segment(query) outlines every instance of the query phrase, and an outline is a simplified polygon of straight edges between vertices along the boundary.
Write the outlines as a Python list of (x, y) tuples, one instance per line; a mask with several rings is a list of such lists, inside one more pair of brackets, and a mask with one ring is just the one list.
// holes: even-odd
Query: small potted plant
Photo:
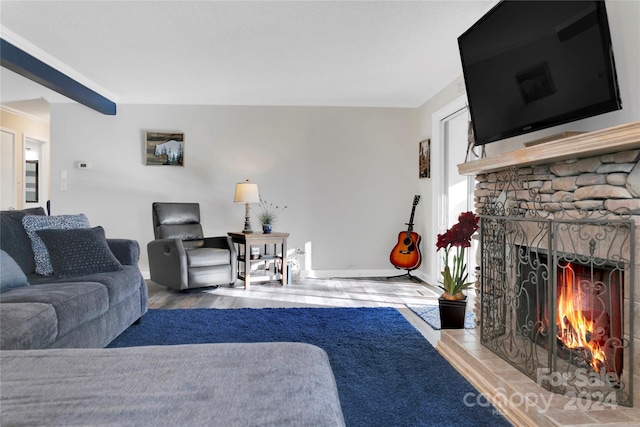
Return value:
[[(443, 234), (438, 235), (436, 244), (437, 250), (444, 249), (445, 253), (444, 259), (445, 265), (442, 275), (441, 287), (444, 292), (439, 299), (440, 316), (442, 329), (464, 328), (466, 301), (467, 296), (462, 292), (472, 286), (474, 282), (468, 281), (467, 266), (465, 262), (465, 249), (471, 246), (471, 238), (478, 228), (479, 217), (470, 211), (459, 214), (458, 222)], [(452, 265), (449, 264), (449, 254), (455, 246)]]
[(268, 234), (272, 232), (272, 227), (279, 213), (283, 210), (287, 208), (287, 206), (281, 207), (277, 205), (275, 207), (274, 205), (261, 198), (259, 206), (260, 210), (257, 215), (259, 221), (261, 222), (264, 234)]

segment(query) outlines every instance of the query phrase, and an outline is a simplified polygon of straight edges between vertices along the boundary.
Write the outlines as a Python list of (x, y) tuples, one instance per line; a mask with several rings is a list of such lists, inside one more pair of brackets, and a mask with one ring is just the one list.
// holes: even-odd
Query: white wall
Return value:
[[(422, 195), (423, 209), (418, 211), (420, 215), (417, 219), (416, 230), (422, 237), (422, 250), (423, 260), (420, 270), (420, 276), (430, 283), (436, 284), (439, 279), (439, 273), (433, 271), (434, 257), (441, 256), (436, 253), (435, 246), (436, 239), (439, 231), (433, 228), (439, 196), (434, 185), (436, 178), (435, 174), (442, 170), (442, 166), (432, 165), (432, 179), (419, 179), (420, 194)], [(433, 151), (439, 151), (438, 147), (434, 147), (438, 142), (433, 139), (432, 124), (432, 114), (445, 107), (464, 94), (464, 83), (461, 75), (444, 88), (427, 102), (418, 110), (419, 122), (419, 140), (432, 138), (432, 163), (434, 160)], [(459, 163), (464, 162), (465, 152), (457, 153)]]
[[(117, 117), (106, 117), (78, 105), (52, 105), (52, 193), (53, 213), (86, 212), (92, 223), (104, 225), (109, 236), (134, 238), (142, 244), (141, 269), (147, 269), (145, 244), (152, 239), (150, 206), (153, 201), (200, 201), (206, 234), (219, 235), (242, 227), (243, 207), (232, 203), (235, 182), (249, 178), (259, 184), (264, 198), (288, 206), (275, 228), (291, 232), (290, 246), (301, 246), (310, 241), (313, 248), (313, 268), (318, 275), (340, 275), (389, 274), (388, 256), (407, 220), (414, 194), (423, 195), (416, 212), (415, 231), (423, 236), (422, 252), (424, 260), (417, 275), (430, 280), (436, 231), (431, 229), (435, 196), (430, 179), (418, 179), (418, 141), (432, 136), (431, 115), (461, 95), (462, 79), (460, 75), (418, 109), (236, 107), (119, 105)], [(606, 1), (623, 104), (623, 110), (487, 145), (487, 155), (522, 148), (522, 142), (568, 130), (590, 131), (640, 119), (640, 1)], [(183, 131), (186, 135), (184, 168), (144, 167), (142, 139), (145, 130)], [(68, 170), (68, 190), (62, 193), (59, 186), (60, 170)], [(73, 169), (76, 160), (92, 161), (94, 169), (83, 171)]]
[[(51, 126), (52, 214), (86, 213), (92, 225), (103, 225), (109, 237), (124, 237), (138, 240), (142, 247), (141, 270), (148, 270), (146, 243), (153, 239), (150, 204), (155, 201), (195, 201), (200, 203), (205, 235), (220, 235), (243, 229), (244, 206), (232, 203), (235, 183), (247, 179), (258, 183), (262, 197), (271, 202), (288, 206), (275, 224), (275, 231), (290, 231), (289, 247), (312, 245), (312, 267), (316, 275), (383, 275), (395, 272), (388, 258), (408, 217), (414, 194), (418, 194), (417, 113), (412, 109), (266, 107), (119, 105), (117, 116), (105, 116), (76, 104), (56, 104), (51, 106)], [(185, 133), (185, 167), (144, 166), (144, 131), (180, 131)], [(60, 190), (60, 172), (67, 170), (67, 191)], [(75, 163), (80, 160), (92, 163), (90, 170), (77, 170)], [(254, 230), (260, 229), (257, 220), (251, 219)]]

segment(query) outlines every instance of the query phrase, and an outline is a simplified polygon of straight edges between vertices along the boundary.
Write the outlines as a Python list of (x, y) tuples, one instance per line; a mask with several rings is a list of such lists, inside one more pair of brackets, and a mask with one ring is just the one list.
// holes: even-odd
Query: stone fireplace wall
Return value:
[[(540, 216), (549, 217), (557, 213), (573, 218), (581, 218), (595, 213), (604, 219), (624, 218), (633, 220), (637, 229), (640, 225), (640, 149), (635, 148), (602, 154), (583, 156), (576, 154), (576, 159), (563, 156), (562, 160), (553, 160), (521, 166), (515, 165), (492, 171), (476, 174), (475, 206), (478, 214), (486, 214), (492, 208), (486, 205), (496, 202), (505, 204), (505, 208), (514, 212), (521, 210), (540, 210)], [(626, 337), (634, 344), (634, 360), (625, 363), (633, 364), (633, 407), (640, 408), (640, 326), (632, 330), (632, 336)], [(633, 310), (636, 324), (640, 319), (640, 286), (635, 285), (633, 292), (630, 286), (625, 286), (624, 310)], [(505, 193), (503, 186), (505, 182), (522, 182), (526, 184), (509, 189), (512, 198), (508, 200), (495, 200)], [(639, 256), (635, 260), (634, 273), (636, 278), (640, 277)], [(640, 247), (640, 233), (635, 231), (635, 248)], [(504, 174), (511, 175), (511, 179), (504, 179)], [(640, 141), (640, 133), (635, 138)]]
[[(521, 208), (534, 209), (542, 209), (547, 212), (574, 210), (596, 211), (603, 210), (629, 215), (640, 215), (640, 150), (629, 150), (621, 152), (598, 156), (514, 169), (512, 173), (527, 178), (528, 188), (518, 189), (516, 196)], [(498, 172), (476, 176), (477, 183), (475, 192), (476, 210), (483, 211), (485, 201), (497, 192)]]

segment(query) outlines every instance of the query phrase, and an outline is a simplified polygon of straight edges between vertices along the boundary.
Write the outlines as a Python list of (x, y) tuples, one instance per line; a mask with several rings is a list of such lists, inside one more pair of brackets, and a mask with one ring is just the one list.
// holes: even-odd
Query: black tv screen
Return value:
[(607, 16), (604, 1), (501, 1), (458, 39), (470, 113), (477, 145), (483, 144), (620, 109), (621, 105)]

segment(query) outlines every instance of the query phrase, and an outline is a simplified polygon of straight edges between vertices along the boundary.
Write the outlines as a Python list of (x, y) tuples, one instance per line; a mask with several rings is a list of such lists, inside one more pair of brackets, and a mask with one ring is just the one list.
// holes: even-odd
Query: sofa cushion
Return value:
[(35, 273), (43, 275), (48, 275), (53, 274), (53, 270), (47, 249), (42, 240), (36, 233), (38, 230), (49, 229), (69, 229), (90, 228), (88, 218), (83, 214), (77, 215), (41, 216), (24, 216), (22, 220), (24, 228), (30, 238), (35, 260)]
[(90, 282), (79, 283), (63, 282), (29, 286), (16, 289), (0, 294), (1, 312), (8, 303), (37, 303), (50, 304), (55, 311), (58, 327), (58, 338), (78, 327), (83, 323), (98, 317), (109, 309), (109, 300), (107, 288), (100, 283)]
[(202, 344), (96, 349), (55, 349), (2, 353), (1, 381), (12, 386), (3, 387), (1, 399), (3, 423), (7, 425), (65, 425), (216, 426), (323, 426), (340, 427), (345, 425), (335, 379), (326, 351), (309, 344), (294, 343)]
[(51, 283), (63, 283), (92, 282), (99, 283), (105, 286), (109, 296), (108, 301), (110, 306), (117, 304), (131, 295), (139, 291), (144, 280), (137, 266), (123, 265), (121, 270), (114, 272), (97, 273), (88, 275), (65, 278), (59, 278), (52, 276), (48, 276), (32, 275), (27, 277), (31, 285), (37, 285)]
[(46, 211), (41, 207), (22, 210), (4, 211), (0, 211), (0, 249), (4, 250), (13, 258), (23, 271), (27, 275), (35, 272), (35, 264), (31, 241), (24, 228), (22, 220), (25, 215), (33, 215), (44, 216)]
[(52, 305), (44, 303), (7, 303), (2, 305), (0, 312), (0, 349), (5, 350), (13, 350), (38, 349), (47, 347), (54, 342), (58, 334), (58, 326), (56, 314)]
[(19, 265), (15, 262), (11, 256), (4, 251), (0, 249), (0, 293), (15, 288), (29, 285), (26, 277)]
[(36, 230), (38, 235), (44, 243), (49, 254), (54, 273), (58, 277), (65, 278), (105, 272), (109, 272), (121, 270), (122, 266), (112, 253), (105, 239), (104, 229), (99, 227), (88, 229), (54, 229)]

